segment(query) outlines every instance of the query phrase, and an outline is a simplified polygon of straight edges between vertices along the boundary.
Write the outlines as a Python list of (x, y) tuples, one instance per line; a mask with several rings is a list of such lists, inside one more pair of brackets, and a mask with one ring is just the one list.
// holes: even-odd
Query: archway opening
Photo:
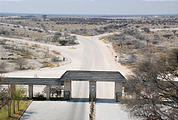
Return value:
[(114, 101), (115, 93), (115, 82), (97, 82), (96, 85), (97, 83), (96, 88), (96, 95), (97, 101), (102, 101), (100, 102), (104, 101), (102, 102), (106, 101), (108, 102), (109, 101)]

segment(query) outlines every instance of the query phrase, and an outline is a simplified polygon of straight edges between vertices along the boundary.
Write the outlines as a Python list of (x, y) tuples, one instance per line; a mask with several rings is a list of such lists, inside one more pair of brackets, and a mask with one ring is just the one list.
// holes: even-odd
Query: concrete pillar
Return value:
[(89, 98), (90, 102), (93, 98), (94, 101), (96, 98), (96, 81), (90, 81), (89, 84)]
[(71, 80), (65, 80), (64, 83), (64, 99), (69, 100), (71, 99), (71, 92), (72, 94), (71, 85)]
[(50, 93), (51, 95), (50, 88), (52, 86), (48, 85), (46, 87), (46, 99), (49, 100), (50, 100)]
[(33, 97), (33, 85), (29, 85), (29, 99), (32, 99)]
[(121, 99), (122, 95), (122, 89), (123, 91), (122, 87), (122, 83), (120, 82), (115, 82), (115, 99), (117, 103), (119, 100), (120, 97)]

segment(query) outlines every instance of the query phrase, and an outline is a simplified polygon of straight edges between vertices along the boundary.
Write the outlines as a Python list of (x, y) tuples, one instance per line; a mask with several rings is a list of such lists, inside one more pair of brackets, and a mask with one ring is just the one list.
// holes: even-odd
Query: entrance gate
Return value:
[[(71, 92), (64, 96), (64, 98), (68, 100), (71, 99), (71, 93), (72, 93), (71, 84), (72, 82), (70, 81), (89, 81), (89, 100), (94, 99), (96, 99), (96, 90), (97, 86), (96, 83), (97, 81), (102, 82), (115, 82), (115, 91), (114, 96), (116, 101), (118, 101), (118, 98), (122, 97), (123, 87), (123, 82), (125, 82), (125, 78), (120, 72), (106, 71), (66, 71), (61, 78), (61, 81), (64, 81), (64, 91)], [(69, 94), (70, 96), (68, 96)]]
[[(64, 88), (64, 99), (69, 100), (72, 98), (72, 81), (82, 81), (89, 82), (89, 100), (94, 99), (96, 99), (96, 89), (97, 87), (96, 82), (115, 82), (115, 89), (114, 93), (115, 97), (115, 100), (118, 101), (118, 97), (119, 99), (122, 95), (123, 86), (122, 83), (126, 80), (124, 76), (119, 72), (111, 71), (67, 71), (60, 77), (62, 78), (5, 78), (2, 82), (2, 84), (6, 84), (11, 85), (12, 88), (15, 84), (24, 85), (28, 85), (29, 87), (29, 98), (32, 99), (33, 97), (33, 85), (45, 85), (47, 86), (46, 93), (47, 99), (50, 99), (50, 87), (54, 85), (61, 86), (65, 87)], [(82, 88), (82, 90), (86, 90), (88, 88)]]

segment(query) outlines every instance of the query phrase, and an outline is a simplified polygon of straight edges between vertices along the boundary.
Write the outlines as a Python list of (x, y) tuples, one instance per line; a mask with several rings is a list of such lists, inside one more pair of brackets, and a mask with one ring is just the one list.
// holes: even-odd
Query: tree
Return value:
[(176, 30), (172, 30), (172, 31), (175, 37), (176, 33)]
[(55, 42), (59, 40), (59, 38), (63, 35), (59, 32), (57, 32), (54, 34), (53, 41), (55, 41)]
[[(2, 88), (4, 89), (0, 89), (0, 100), (1, 102), (0, 106), (0, 110), (4, 105), (8, 105), (8, 115), (10, 118), (11, 114), (11, 105), (10, 94), (10, 90), (8, 89)], [(0, 79), (0, 85), (1, 85), (4, 79), (5, 79), (3, 75), (2, 74), (1, 72)]]
[(13, 109), (13, 114), (15, 114), (15, 98), (16, 86), (14, 85), (12, 85), (10, 90), (11, 92), (11, 101), (13, 106), (12, 109), (13, 107), (12, 111)]
[(42, 15), (43, 20), (45, 21), (47, 17), (47, 15)]
[(147, 33), (150, 33), (150, 29), (148, 28), (143, 28), (143, 31)]
[(2, 75), (2, 74), (7, 72), (6, 67), (7, 67), (7, 63), (5, 62), (0, 62), (0, 73), (2, 78), (3, 78)]
[(20, 100), (24, 99), (23, 98), (23, 94), (24, 96), (25, 90), (23, 89), (18, 89), (20, 90), (16, 89), (14, 92), (13, 99), (16, 100), (17, 100), (17, 110), (19, 111), (20, 110), (19, 105), (20, 107)]
[(148, 120), (176, 120), (178, 117), (178, 85), (173, 82), (174, 74), (172, 70), (167, 63), (163, 59), (159, 59), (161, 60), (153, 62), (147, 61), (139, 64), (136, 68), (134, 72), (134, 75), (130, 76), (126, 83), (125, 84), (126, 92), (133, 97), (129, 98), (125, 98), (124, 102), (132, 114), (133, 115), (139, 117), (145, 118)]
[(60, 43), (59, 44), (63, 46), (64, 46), (69, 42), (66, 40), (62, 40), (58, 42)]
[(25, 67), (27, 64), (27, 60), (23, 58), (19, 58), (19, 60), (18, 58), (16, 64), (17, 64), (20, 70), (26, 69), (25, 68)]

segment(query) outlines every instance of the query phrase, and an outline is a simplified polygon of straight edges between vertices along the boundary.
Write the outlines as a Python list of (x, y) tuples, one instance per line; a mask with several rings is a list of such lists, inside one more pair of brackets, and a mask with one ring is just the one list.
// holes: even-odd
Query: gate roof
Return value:
[(120, 72), (116, 71), (85, 71), (69, 70), (71, 71), (66, 71), (63, 75), (60, 80), (63, 81), (67, 80), (78, 81), (100, 81), (115, 82), (124, 82), (126, 79), (125, 78)]

